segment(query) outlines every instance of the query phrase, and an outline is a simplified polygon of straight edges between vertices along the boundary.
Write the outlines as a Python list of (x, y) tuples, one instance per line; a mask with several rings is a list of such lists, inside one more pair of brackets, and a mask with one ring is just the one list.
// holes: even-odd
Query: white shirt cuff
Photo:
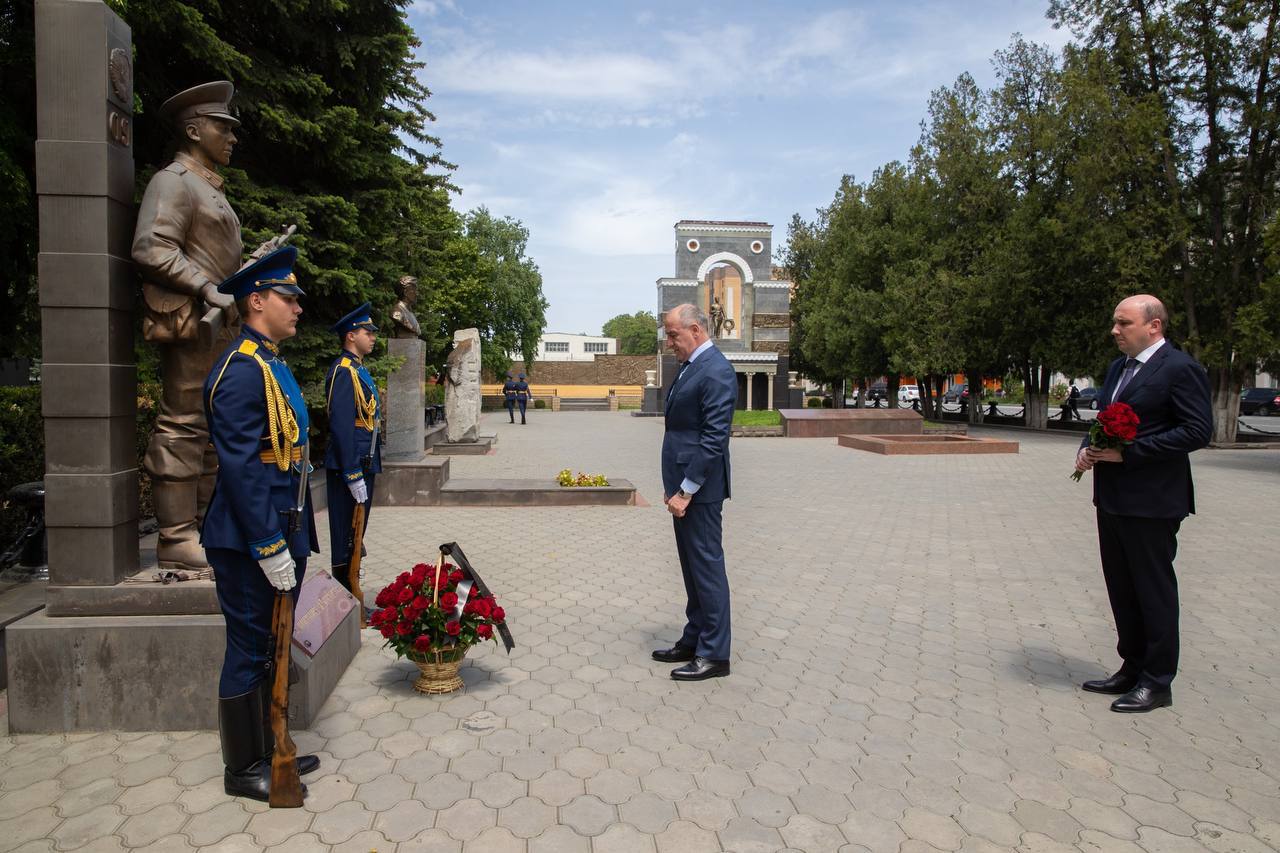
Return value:
[(681, 485), (681, 490), (690, 495), (694, 494), (701, 488), (700, 484), (694, 482), (687, 478), (685, 478)]

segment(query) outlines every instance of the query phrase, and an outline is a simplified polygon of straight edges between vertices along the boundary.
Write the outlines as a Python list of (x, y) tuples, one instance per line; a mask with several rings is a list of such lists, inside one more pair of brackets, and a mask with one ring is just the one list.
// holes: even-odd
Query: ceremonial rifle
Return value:
[(296, 756), (297, 751), (288, 729), (288, 704), (290, 649), (293, 629), (293, 598), (290, 591), (278, 591), (274, 602), (273, 625), (275, 644), (273, 663), (274, 669), (271, 696), (270, 719), (275, 746), (272, 759), (269, 806), (275, 808), (295, 808), (303, 806), (303, 794)]
[(363, 502), (356, 505), (353, 521), (353, 546), (348, 565), (348, 579), (351, 593), (357, 600), (360, 628), (366, 628), (365, 606), (362, 592), (359, 581), (360, 566), (362, 555), (362, 545), (366, 508)]

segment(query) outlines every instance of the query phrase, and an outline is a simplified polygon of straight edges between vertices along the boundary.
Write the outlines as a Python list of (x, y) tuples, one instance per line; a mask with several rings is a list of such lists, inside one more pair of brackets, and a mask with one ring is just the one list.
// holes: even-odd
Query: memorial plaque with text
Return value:
[(356, 605), (356, 599), (325, 570), (308, 570), (304, 576), (295, 613), (293, 644), (310, 658), (315, 655)]

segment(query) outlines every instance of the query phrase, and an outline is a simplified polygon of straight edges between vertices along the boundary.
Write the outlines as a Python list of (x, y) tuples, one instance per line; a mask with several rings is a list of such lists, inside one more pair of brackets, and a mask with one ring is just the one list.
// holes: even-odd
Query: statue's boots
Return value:
[[(270, 679), (264, 679), (259, 685), (257, 691), (257, 704), (261, 728), (261, 754), (269, 769), (274, 752), (275, 741), (271, 725), (271, 695), (272, 683)], [(321, 763), (317, 755), (311, 754), (296, 756), (299, 775), (306, 775), (316, 771)]]
[(159, 532), (157, 548), (157, 559), (161, 569), (199, 571), (210, 568), (199, 540), (197, 518), (199, 482), (153, 479), (153, 497)]

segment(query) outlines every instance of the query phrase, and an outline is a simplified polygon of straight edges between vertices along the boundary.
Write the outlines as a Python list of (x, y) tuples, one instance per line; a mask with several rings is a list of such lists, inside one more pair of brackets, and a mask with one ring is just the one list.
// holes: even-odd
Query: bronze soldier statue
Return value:
[[(240, 269), (243, 252), (239, 218), (226, 200), (218, 168), (229, 164), (239, 122), (230, 111), (233, 84), (223, 81), (199, 85), (174, 95), (160, 107), (160, 120), (172, 123), (179, 138), (174, 160), (152, 178), (141, 201), (131, 253), (143, 278), (143, 337), (159, 347), (162, 388), (157, 423), (142, 464), (151, 477), (159, 532), (157, 556), (162, 569), (208, 569), (198, 531), (213, 488), (217, 465), (203, 410), (202, 387), (216, 355), (231, 340), (238, 322), (232, 297), (218, 292), (217, 285)], [(213, 321), (211, 339), (201, 342), (200, 325), (206, 316)], [(283, 238), (275, 238), (254, 251), (255, 259), (276, 247)]]

